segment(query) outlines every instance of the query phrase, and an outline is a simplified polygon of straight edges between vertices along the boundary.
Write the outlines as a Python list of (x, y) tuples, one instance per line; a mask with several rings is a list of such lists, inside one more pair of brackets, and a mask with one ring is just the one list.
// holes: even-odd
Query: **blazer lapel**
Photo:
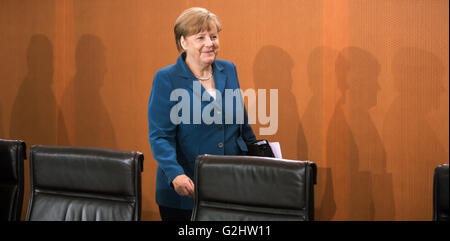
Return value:
[(222, 96), (223, 96), (226, 83), (227, 79), (227, 75), (224, 73), (224, 69), (222, 65), (216, 61), (215, 61), (213, 65), (214, 76), (215, 80), (215, 87), (219, 92)]

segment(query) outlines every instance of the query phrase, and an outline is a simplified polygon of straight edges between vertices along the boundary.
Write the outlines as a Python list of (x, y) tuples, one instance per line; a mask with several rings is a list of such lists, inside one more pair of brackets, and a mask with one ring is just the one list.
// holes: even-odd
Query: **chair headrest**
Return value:
[(18, 140), (8, 140), (0, 139), (0, 180), (9, 181), (18, 181), (21, 177), (18, 175), (23, 175), (23, 160), (26, 159), (26, 147), (25, 142)]
[(108, 194), (135, 195), (135, 182), (137, 182), (137, 177), (133, 177), (136, 170), (142, 171), (143, 163), (143, 155), (138, 152), (130, 152), (93, 148), (54, 146), (33, 146), (30, 151), (30, 158), (32, 177), (32, 185), (37, 189), (50, 189), (68, 191), (103, 193)]
[(306, 200), (301, 198), (305, 196), (307, 186), (315, 180), (316, 165), (308, 161), (298, 161), (272, 158), (247, 156), (223, 156), (203, 155), (196, 158), (196, 193), (203, 200), (234, 203), (252, 205), (298, 209), (306, 206)]

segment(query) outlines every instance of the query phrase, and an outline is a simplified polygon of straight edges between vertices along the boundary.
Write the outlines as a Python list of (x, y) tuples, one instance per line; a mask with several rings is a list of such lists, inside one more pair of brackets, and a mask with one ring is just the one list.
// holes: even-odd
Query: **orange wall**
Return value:
[[(159, 213), (154, 200), (156, 163), (152, 156), (147, 137), (147, 104), (154, 74), (158, 69), (174, 63), (178, 55), (173, 38), (173, 25), (177, 16), (187, 7), (202, 6), (217, 14), (223, 23), (220, 58), (233, 61), (237, 66), (242, 88), (279, 88), (279, 129), (276, 135), (259, 137), (281, 142), (284, 157), (292, 159), (309, 159), (317, 163), (319, 171), (316, 193), (316, 217), (320, 220), (430, 220), (432, 213), (432, 178), (434, 166), (449, 161), (449, 4), (447, 0), (400, 1), (314, 0), (209, 1), (121, 0), (0, 0), (0, 138), (25, 140), (29, 146), (36, 144), (88, 146), (141, 151), (145, 156), (145, 170), (143, 174), (143, 220), (159, 220)], [(26, 184), (25, 213), (29, 189)], [(253, 127), (257, 135), (260, 124)]]

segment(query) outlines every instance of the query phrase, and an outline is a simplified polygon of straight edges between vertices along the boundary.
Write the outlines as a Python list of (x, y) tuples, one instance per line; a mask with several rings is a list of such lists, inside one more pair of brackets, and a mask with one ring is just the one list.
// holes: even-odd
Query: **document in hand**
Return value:
[(269, 142), (269, 144), (276, 159), (277, 158), (282, 158), (282, 156), (280, 144), (279, 142)]

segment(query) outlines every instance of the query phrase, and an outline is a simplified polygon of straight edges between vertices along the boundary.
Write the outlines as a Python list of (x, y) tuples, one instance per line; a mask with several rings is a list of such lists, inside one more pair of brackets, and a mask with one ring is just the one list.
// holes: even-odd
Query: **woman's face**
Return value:
[(181, 39), (181, 43), (188, 57), (192, 60), (196, 62), (201, 65), (208, 65), (212, 64), (216, 57), (219, 51), (219, 39), (217, 29), (215, 25), (211, 23), (209, 32), (206, 30), (197, 34), (191, 35), (185, 38), (182, 35)]

